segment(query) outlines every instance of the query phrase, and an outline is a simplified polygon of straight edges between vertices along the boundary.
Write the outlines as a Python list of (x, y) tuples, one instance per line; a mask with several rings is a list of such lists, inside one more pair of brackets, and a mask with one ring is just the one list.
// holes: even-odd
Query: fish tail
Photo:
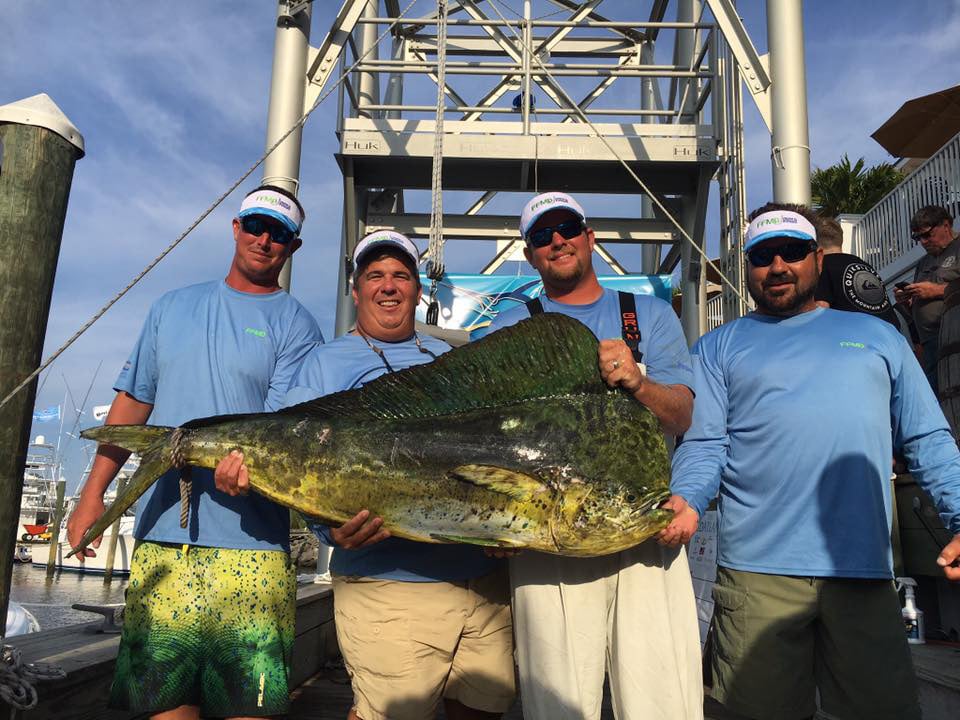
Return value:
[(142, 455), (156, 442), (167, 439), (175, 428), (160, 426), (136, 425), (105, 425), (100, 427), (89, 428), (81, 432), (81, 437), (90, 440), (94, 440), (99, 443), (113, 445)]
[(68, 558), (83, 549), (99, 536), (116, 520), (160, 477), (173, 466), (173, 456), (181, 452), (177, 428), (154, 426), (113, 425), (90, 429), (81, 433), (82, 437), (117, 446), (134, 451), (141, 455), (140, 465), (125, 488), (106, 511), (84, 535), (77, 547), (71, 549)]

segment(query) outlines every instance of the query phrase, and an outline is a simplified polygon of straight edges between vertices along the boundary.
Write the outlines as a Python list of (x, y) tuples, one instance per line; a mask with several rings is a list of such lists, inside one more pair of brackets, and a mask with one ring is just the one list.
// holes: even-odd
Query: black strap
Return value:
[[(641, 334), (638, 328), (635, 298), (632, 293), (618, 291), (618, 296), (621, 315), (621, 332), (622, 338), (630, 350), (635, 360), (638, 364), (642, 362), (643, 354), (639, 349), (639, 344), (641, 340)], [(545, 312), (540, 297), (535, 297), (527, 302), (526, 306), (531, 317)]]
[(623, 340), (629, 348), (635, 360), (638, 364), (642, 362), (643, 354), (639, 349), (639, 344), (642, 339), (637, 320), (635, 297), (632, 293), (618, 291), (618, 295), (621, 315), (621, 332)]

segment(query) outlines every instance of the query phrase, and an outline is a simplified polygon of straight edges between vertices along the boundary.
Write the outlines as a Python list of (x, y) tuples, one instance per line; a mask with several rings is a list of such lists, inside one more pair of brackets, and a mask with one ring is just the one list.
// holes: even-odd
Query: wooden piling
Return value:
[[(0, 264), (0, 401), (36, 369), (40, 362), (68, 198), (76, 160), (82, 156), (82, 137), (46, 95), (0, 107), (0, 244), (9, 250)], [(36, 392), (36, 379), (0, 408), (0, 539), (0, 618), (6, 616), (22, 489), (22, 482)]]
[[(122, 516), (117, 518), (111, 526), (111, 533), (108, 540), (107, 554), (105, 559), (104, 584), (109, 584), (112, 579), (117, 547), (120, 531)], [(117, 491), (117, 497), (121, 495), (127, 484), (127, 477), (122, 477), (118, 480)]]
[(58, 557), (60, 530), (65, 512), (65, 493), (66, 481), (61, 479), (57, 481), (56, 494), (56, 503), (54, 517), (51, 527), (52, 527), (50, 541), (46, 570), (46, 576), (49, 577), (53, 576), (56, 570), (56, 562)]

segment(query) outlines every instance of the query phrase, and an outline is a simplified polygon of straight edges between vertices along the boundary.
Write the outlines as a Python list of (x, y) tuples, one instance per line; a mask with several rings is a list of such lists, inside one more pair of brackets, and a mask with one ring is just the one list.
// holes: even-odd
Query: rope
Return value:
[(0, 649), (0, 699), (17, 710), (33, 710), (38, 703), (38, 694), (31, 681), (38, 680), (53, 680), (66, 678), (66, 673), (60, 666), (44, 663), (23, 663), (20, 649), (10, 645), (3, 645)]
[[(590, 120), (579, 106), (559, 84), (537, 55), (532, 52), (532, 48), (528, 48), (532, 58), (539, 66), (544, 75), (554, 81), (555, 88), (578, 115), (592, 130), (614, 157), (661, 211), (666, 218), (674, 225), (681, 235), (711, 268), (715, 270), (723, 282), (727, 284), (736, 296), (747, 305), (747, 300), (733, 283), (693, 240), (679, 222), (667, 209), (658, 197), (653, 193)], [(487, 0), (502, 22), (509, 23), (498, 8), (496, 0)], [(512, 25), (506, 24), (519, 42), (523, 42)]]
[(172, 433), (170, 438), (171, 448), (171, 464), (180, 471), (179, 485), (180, 497), (180, 511), (179, 522), (181, 528), (186, 528), (188, 524), (190, 499), (192, 491), (192, 474), (190, 466), (186, 462), (183, 445), (185, 429), (177, 427)]
[(432, 164), (431, 195), (431, 215), (430, 232), (428, 248), (429, 258), (427, 274), (431, 281), (426, 319), (427, 324), (437, 326), (439, 319), (439, 304), (437, 299), (439, 280), (444, 275), (443, 253), (444, 247), (442, 189), (443, 131), (445, 108), (445, 81), (448, 9), (446, 0), (437, 0), (437, 83), (438, 89), (435, 116), (435, 128)]
[(348, 77), (394, 28), (418, 0), (411, 0), (406, 6), (370, 46), (314, 103), (263, 155), (205, 210), (165, 249), (65, 342), (36, 369), (32, 372), (0, 401), (0, 410), (36, 377), (48, 367), (130, 290), (176, 247), (259, 167), (291, 134), (304, 125), (307, 119), (332, 92)]

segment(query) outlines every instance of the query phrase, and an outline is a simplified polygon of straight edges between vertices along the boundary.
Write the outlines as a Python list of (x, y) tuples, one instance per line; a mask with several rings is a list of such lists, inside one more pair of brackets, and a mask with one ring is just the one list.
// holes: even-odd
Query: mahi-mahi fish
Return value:
[(564, 315), (541, 314), (440, 356), (437, 360), (378, 378), (358, 389), (333, 394), (273, 413), (223, 416), (192, 421), (179, 428), (111, 425), (85, 430), (83, 437), (138, 452), (142, 463), (125, 490), (83, 538), (74, 553), (96, 538), (171, 466), (213, 467), (232, 450), (242, 451), (252, 491), (328, 524), (341, 524), (366, 507), (393, 536), (431, 543), (466, 543), (504, 548), (529, 549), (570, 556), (601, 556), (639, 544), (667, 525), (673, 512), (659, 507), (668, 496), (669, 462), (662, 431), (654, 415), (622, 390), (607, 388), (598, 372), (597, 339), (583, 324)]

